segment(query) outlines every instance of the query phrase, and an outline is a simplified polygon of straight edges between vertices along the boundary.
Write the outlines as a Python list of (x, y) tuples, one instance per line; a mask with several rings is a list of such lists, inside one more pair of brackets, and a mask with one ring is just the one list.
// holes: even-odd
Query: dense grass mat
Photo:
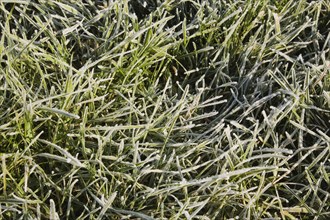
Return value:
[(85, 0), (0, 0), (0, 219), (319, 219), (330, 219), (330, 4), (328, 0), (307, 1), (281, 0), (250, 0), (244, 1), (218, 0), (156, 0), (152, 1), (126, 0), (97, 1)]

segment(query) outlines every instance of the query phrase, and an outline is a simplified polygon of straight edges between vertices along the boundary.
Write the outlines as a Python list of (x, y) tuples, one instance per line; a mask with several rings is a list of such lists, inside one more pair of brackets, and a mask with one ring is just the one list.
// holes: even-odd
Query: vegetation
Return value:
[(0, 0), (0, 219), (319, 219), (330, 219), (330, 2), (326, 0), (308, 1), (274, 0), (152, 0), (145, 1), (133, 0), (94, 1), (88, 0)]

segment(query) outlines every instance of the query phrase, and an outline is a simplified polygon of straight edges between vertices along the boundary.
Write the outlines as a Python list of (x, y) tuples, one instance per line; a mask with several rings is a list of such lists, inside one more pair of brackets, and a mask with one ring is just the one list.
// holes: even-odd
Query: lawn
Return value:
[(15, 0), (0, 0), (0, 219), (147, 219), (330, 219), (330, 0), (279, 0)]

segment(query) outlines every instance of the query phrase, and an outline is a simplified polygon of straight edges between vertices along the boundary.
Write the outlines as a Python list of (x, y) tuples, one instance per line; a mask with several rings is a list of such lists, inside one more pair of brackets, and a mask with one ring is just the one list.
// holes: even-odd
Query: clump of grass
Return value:
[(0, 198), (0, 218), (9, 219), (137, 219), (260, 219), (264, 218), (281, 219), (322, 219), (330, 216), (329, 192), (330, 188), (330, 131), (330, 64), (329, 5), (327, 1), (198, 1), (123, 1), (1, 1), (0, 6), (0, 143), (1, 147)]

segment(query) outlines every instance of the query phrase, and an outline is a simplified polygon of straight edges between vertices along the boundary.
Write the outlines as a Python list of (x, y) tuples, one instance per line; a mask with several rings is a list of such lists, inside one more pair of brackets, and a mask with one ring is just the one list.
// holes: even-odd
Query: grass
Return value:
[(328, 219), (330, 215), (330, 129), (330, 3), (326, 0), (313, 1), (273, 0), (254, 1), (150, 0), (144, 2), (137, 0), (94, 1), (1, 0), (0, 5), (0, 139), (0, 219)]

